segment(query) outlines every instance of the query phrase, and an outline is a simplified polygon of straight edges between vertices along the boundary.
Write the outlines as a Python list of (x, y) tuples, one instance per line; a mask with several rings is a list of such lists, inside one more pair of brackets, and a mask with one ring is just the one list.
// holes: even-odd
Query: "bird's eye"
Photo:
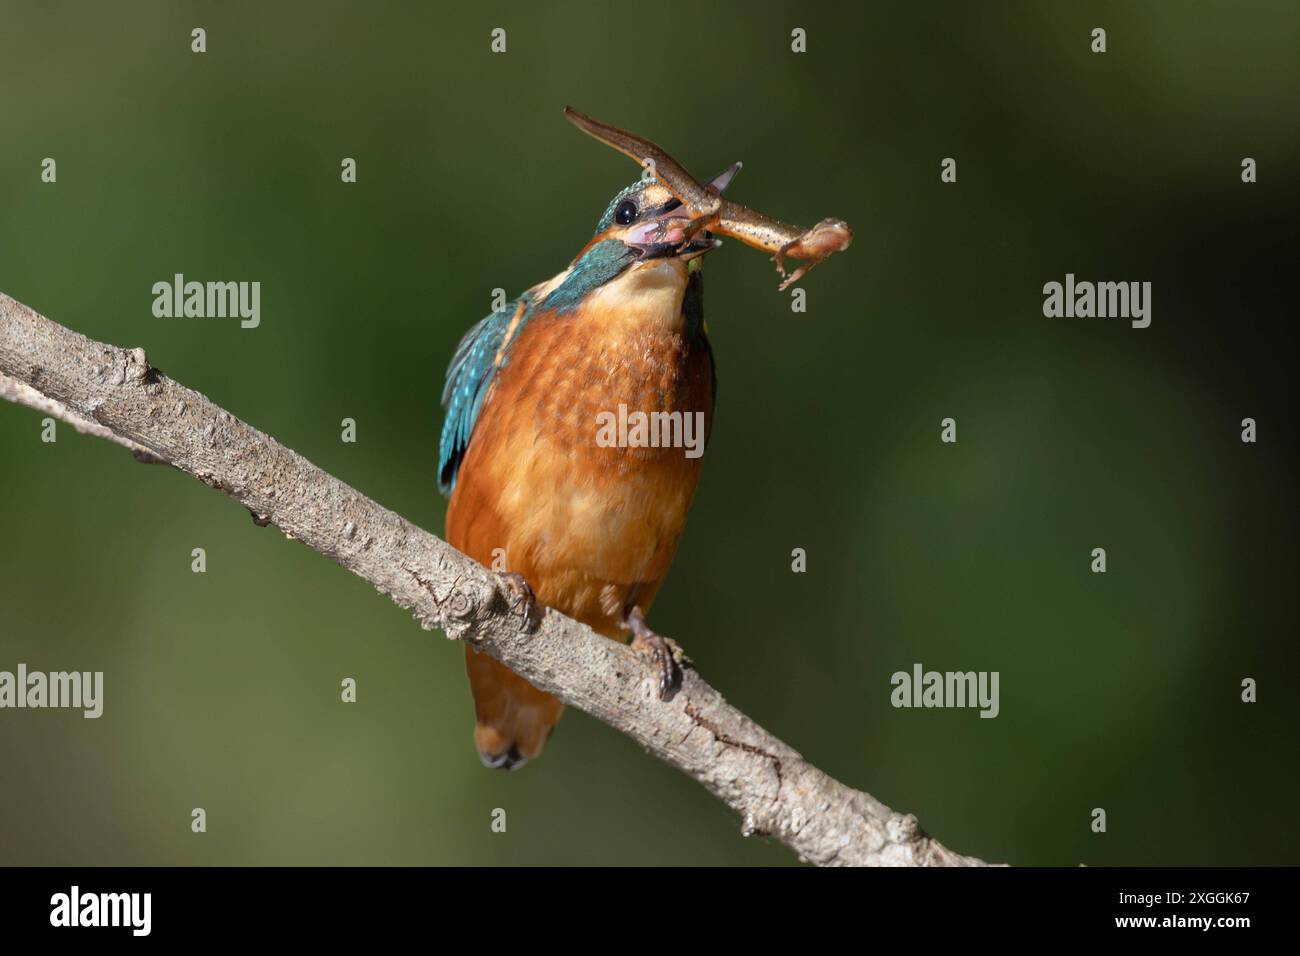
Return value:
[(636, 218), (638, 210), (635, 202), (631, 200), (626, 200), (619, 205), (615, 213), (615, 220), (620, 225), (628, 225)]

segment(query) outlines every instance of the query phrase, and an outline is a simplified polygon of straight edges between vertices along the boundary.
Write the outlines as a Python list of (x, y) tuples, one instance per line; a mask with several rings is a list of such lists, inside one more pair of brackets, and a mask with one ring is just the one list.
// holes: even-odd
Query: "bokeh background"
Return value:
[[(563, 122), (564, 103), (656, 139), (702, 177), (743, 159), (735, 197), (790, 222), (839, 215), (855, 226), (855, 246), (807, 279), (808, 314), (794, 316), (765, 257), (734, 242), (708, 258), (706, 310), (720, 373), (719, 408), (702, 484), (676, 563), (651, 617), (731, 700), (830, 773), (918, 816), (929, 831), (959, 851), (1020, 864), (1298, 863), (1294, 417), (1300, 13), (1293, 3), (517, 4), (161, 2), (3, 4), (0, 12), (0, 289), (89, 337), (146, 349), (154, 364), (421, 526), (441, 533), (444, 507), (434, 477), (443, 369), (458, 338), (503, 287), (511, 296), (564, 267), (635, 166)], [(97, 722), (67, 711), (0, 711), (0, 862), (31, 864), (787, 864), (794, 858), (777, 843), (744, 839), (726, 807), (607, 727), (570, 710), (542, 759), (514, 775), (484, 770), (475, 755), (461, 651), (338, 568), (194, 481), (64, 427), (44, 445), (36, 412), (0, 406), (0, 668), (104, 670), (107, 711)], [(892, 709), (889, 676), (913, 665), (1001, 672), (1001, 715)], [(262, 282), (262, 323), (153, 317), (151, 285), (174, 275)], [(1152, 281), (1153, 323), (1042, 317), (1042, 285), (1070, 271), (1081, 279)], [(358, 679), (359, 703), (339, 703), (342, 677)], [(341, 158), (358, 159), (359, 183), (340, 183)], [(1108, 573), (1089, 573), (1091, 548), (1107, 548)], [(939, 421), (957, 419), (959, 443), (940, 444)], [(1244, 416), (1258, 419), (1258, 444), (1238, 440)], [(958, 183), (941, 185), (939, 162), (957, 158)], [(491, 28), (507, 29), (507, 54), (489, 52)], [(1108, 53), (1089, 52), (1094, 26), (1108, 29)], [(1239, 701), (1245, 676), (1259, 680), (1259, 703)], [(45, 156), (58, 160), (57, 185), (38, 181)], [(1244, 156), (1258, 159), (1259, 183), (1240, 182)], [(189, 832), (194, 806), (208, 810), (208, 833)], [(1108, 833), (1090, 832), (1091, 808), (1107, 809)], [(208, 573), (191, 573), (191, 548), (207, 549)], [(793, 547), (808, 549), (808, 573), (791, 573)], [(340, 442), (342, 418), (357, 419), (358, 443)], [(207, 29), (208, 53), (189, 52), (195, 26)], [(790, 52), (792, 28), (807, 30), (808, 53)], [(496, 807), (507, 810), (507, 833), (489, 829)]]

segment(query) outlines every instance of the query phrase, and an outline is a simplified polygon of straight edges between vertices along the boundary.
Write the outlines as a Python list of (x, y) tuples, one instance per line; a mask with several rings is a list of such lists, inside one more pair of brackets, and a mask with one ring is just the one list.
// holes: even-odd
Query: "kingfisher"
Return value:
[[(501, 556), (526, 620), (534, 601), (560, 611), (612, 639), (625, 639), (652, 664), (660, 698), (669, 699), (681, 680), (681, 649), (649, 627), (646, 617), (673, 560), (700, 477), (702, 458), (670, 443), (599, 441), (599, 422), (609, 414), (662, 422), (676, 415), (701, 422), (707, 449), (718, 386), (714, 359), (703, 317), (703, 256), (720, 245), (715, 229), (771, 251), (817, 260), (847, 243), (820, 226), (806, 232), (768, 220), (719, 198), (742, 166), (738, 162), (704, 185), (696, 181), (654, 145), (567, 109), (574, 123), (655, 170), (612, 197), (589, 239), (566, 269), (481, 320), (463, 336), (448, 367), (442, 401), (446, 408), (438, 466), (439, 489), (450, 498), (445, 525), (448, 542), (484, 565), (499, 568)], [(514, 770), (540, 754), (561, 715), (563, 703), (467, 644), (466, 666), (476, 714), (474, 743), (485, 766)]]

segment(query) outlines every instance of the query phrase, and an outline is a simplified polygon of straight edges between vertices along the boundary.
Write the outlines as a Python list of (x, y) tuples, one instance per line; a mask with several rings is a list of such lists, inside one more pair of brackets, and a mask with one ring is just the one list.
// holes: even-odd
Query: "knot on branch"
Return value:
[(435, 597), (441, 619), (440, 625), (450, 638), (479, 643), (488, 635), (490, 626), (496, 617), (495, 606), (495, 588), (485, 579), (461, 576), (457, 579), (451, 588), (440, 600)]
[(136, 383), (145, 381), (151, 371), (144, 348), (137, 347), (124, 352), (125, 365), (123, 372), (123, 378), (126, 383)]
[(916, 842), (926, 836), (915, 816), (911, 814), (893, 814), (889, 819), (886, 825), (886, 831), (890, 842), (898, 844), (908, 844)]
[(452, 590), (445, 602), (445, 610), (450, 618), (460, 621), (471, 622), (475, 615), (475, 611), (479, 603), (466, 589), (459, 585)]
[(107, 364), (93, 368), (94, 374), (112, 386), (131, 385), (147, 383), (151, 370), (144, 348), (116, 349), (105, 347), (102, 352), (108, 360)]

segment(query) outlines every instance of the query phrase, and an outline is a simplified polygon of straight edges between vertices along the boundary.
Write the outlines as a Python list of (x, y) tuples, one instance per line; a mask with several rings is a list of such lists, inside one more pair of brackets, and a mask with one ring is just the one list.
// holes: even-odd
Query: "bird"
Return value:
[[(660, 699), (669, 699), (680, 685), (683, 656), (676, 644), (652, 630), (646, 617), (674, 558), (701, 475), (702, 456), (664, 442), (633, 441), (633, 430), (619, 429), (619, 441), (600, 441), (601, 422), (611, 415), (659, 417), (652, 422), (699, 422), (707, 448), (717, 392), (716, 366), (703, 318), (703, 256), (721, 243), (708, 229), (718, 218), (700, 214), (658, 179), (646, 176), (615, 194), (598, 221), (594, 233), (564, 270), (482, 319), (462, 337), (448, 366), (442, 400), (446, 409), (438, 457), (438, 488), (449, 497), (445, 525), (447, 540), (465, 555), (506, 574), (516, 591), (525, 621), (534, 602), (561, 611), (609, 639), (626, 640), (647, 659)], [(474, 743), (484, 765), (515, 770), (540, 755), (563, 711), (562, 702), (467, 643), (466, 667), (475, 709)], [(741, 167), (736, 163), (706, 185), (709, 196), (719, 196)]]

